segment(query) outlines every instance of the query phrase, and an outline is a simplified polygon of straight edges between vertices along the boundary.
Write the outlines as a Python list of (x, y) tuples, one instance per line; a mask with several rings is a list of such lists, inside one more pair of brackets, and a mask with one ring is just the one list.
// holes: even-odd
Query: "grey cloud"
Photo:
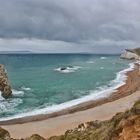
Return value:
[(127, 45), (127, 48), (132, 48), (132, 46), (136, 46), (139, 45), (135, 42), (130, 40), (125, 41), (117, 41), (106, 39), (98, 40), (84, 40), (77, 43), (71, 42), (48, 40), (30, 39), (0, 39), (0, 50), (3, 51), (31, 51), (37, 53), (76, 53), (99, 53), (105, 53), (110, 54), (114, 53), (115, 54), (119, 53), (124, 50)]
[(79, 40), (92, 38), (96, 39), (103, 38), (111, 38), (116, 40), (127, 39), (134, 39), (138, 37), (134, 33), (140, 31), (140, 26), (139, 22), (140, 18), (139, 16), (140, 10), (139, 11), (140, 1), (138, 0), (117, 0), (115, 1), (109, 0), (65, 0), (9, 0), (0, 0), (0, 36), (3, 37), (15, 38), (17, 37), (38, 38), (58, 40), (75, 41)]
[[(58, 53), (75, 52), (79, 52), (79, 50), (83, 51), (84, 53), (86, 48), (82, 46), (78, 45), (80, 44), (66, 42), (62, 41), (54, 41), (34, 39), (29, 39), (31, 40), (27, 39), (0, 39), (1, 52), (2, 51), (24, 51), (26, 50), (31, 51), (37, 53), (37, 52), (42, 53), (46, 52), (47, 53), (54, 53), (54, 52)], [(10, 46), (12, 47), (9, 47)]]
[[(105, 40), (109, 40), (117, 43), (111, 45), (118, 46), (124, 46), (116, 42), (134, 42), (133, 44), (139, 44), (140, 36), (140, 15), (139, 17), (140, 9), (140, 1), (138, 0), (92, 0), (4, 0), (0, 0), (0, 38), (32, 38), (48, 40), (58, 40), (64, 42), (73, 42), (77, 44), (81, 44), (85, 40), (94, 40), (94, 42), (100, 42), (98, 41)], [(87, 43), (93, 46), (91, 49), (94, 49), (94, 43), (93, 44)]]

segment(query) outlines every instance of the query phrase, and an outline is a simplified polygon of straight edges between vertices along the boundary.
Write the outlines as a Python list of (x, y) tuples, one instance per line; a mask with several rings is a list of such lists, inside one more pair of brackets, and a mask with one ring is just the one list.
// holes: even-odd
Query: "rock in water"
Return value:
[(61, 71), (68, 69), (64, 67), (63, 67), (59, 69), (61, 69)]
[(8, 80), (7, 74), (5, 70), (3, 65), (1, 63), (0, 65), (0, 90), (2, 93), (2, 95), (4, 98), (8, 98), (12, 96), (12, 92), (10, 84)]

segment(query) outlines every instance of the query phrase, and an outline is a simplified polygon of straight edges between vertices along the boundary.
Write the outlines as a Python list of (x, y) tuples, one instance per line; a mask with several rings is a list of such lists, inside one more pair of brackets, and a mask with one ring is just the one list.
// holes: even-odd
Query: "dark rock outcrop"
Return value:
[(65, 67), (63, 67), (59, 69), (62, 70), (60, 71), (68, 69)]
[(8, 98), (12, 96), (12, 92), (10, 84), (8, 80), (8, 78), (5, 70), (3, 65), (0, 64), (0, 91), (2, 92), (2, 96), (5, 98)]

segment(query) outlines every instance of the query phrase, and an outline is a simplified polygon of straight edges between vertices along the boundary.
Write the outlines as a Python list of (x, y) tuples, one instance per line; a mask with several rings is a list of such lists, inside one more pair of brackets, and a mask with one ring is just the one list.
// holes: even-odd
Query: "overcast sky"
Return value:
[(121, 52), (125, 48), (132, 48), (139, 47), (140, 43), (140, 0), (0, 0), (0, 51), (7, 51), (14, 50), (12, 51), (27, 50), (37, 52), (54, 52), (52, 53), (61, 52), (80, 52), (103, 53), (117, 53)]

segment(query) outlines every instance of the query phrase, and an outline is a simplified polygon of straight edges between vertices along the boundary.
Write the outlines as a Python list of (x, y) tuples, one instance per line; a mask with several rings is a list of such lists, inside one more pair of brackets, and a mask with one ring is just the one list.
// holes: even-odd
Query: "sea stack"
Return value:
[(1, 63), (0, 65), (0, 90), (2, 94), (2, 96), (6, 99), (12, 96), (12, 92), (10, 84), (8, 80), (7, 74), (3, 65)]

